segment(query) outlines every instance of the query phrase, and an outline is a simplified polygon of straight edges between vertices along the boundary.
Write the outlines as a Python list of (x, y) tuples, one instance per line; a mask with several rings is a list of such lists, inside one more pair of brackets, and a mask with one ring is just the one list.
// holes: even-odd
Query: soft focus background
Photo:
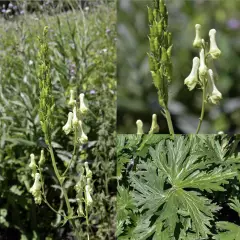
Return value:
[[(204, 120), (200, 133), (215, 133), (219, 131), (223, 131), (227, 133), (240, 133), (240, 70), (239, 66), (240, 52), (240, 21), (239, 17), (240, 9), (240, 0), (231, 0), (227, 1), (221, 0), (166, 0), (169, 16), (169, 28), (173, 35), (173, 81), (169, 89), (169, 108), (171, 112), (174, 126), (176, 133), (192, 133), (196, 131), (199, 116), (201, 109), (201, 93), (200, 89), (189, 92), (183, 81), (189, 74), (191, 70), (193, 57), (198, 55), (198, 50), (193, 48), (192, 43), (195, 37), (195, 24), (198, 23), (202, 25), (202, 33), (205, 39), (209, 39), (208, 34), (209, 30), (213, 28), (217, 29), (217, 43), (223, 54), (215, 62), (215, 66), (218, 76), (217, 87), (223, 95), (223, 99), (218, 106), (207, 103)], [(149, 48), (149, 44), (147, 35), (149, 30), (148, 26), (147, 5), (151, 4), (152, 0), (118, 0), (118, 22), (117, 26), (118, 36), (118, 64), (117, 68), (118, 90), (118, 106), (117, 117), (118, 133), (136, 133), (136, 120), (141, 119), (144, 123), (145, 132), (148, 132), (150, 127), (152, 114), (157, 113), (161, 133), (168, 133), (166, 122), (160, 112), (161, 109), (158, 103), (156, 91), (152, 83), (152, 79), (149, 70), (147, 53)]]
[[(88, 116), (84, 122), (85, 130), (88, 134), (89, 142), (79, 148), (77, 160), (78, 164), (88, 161), (93, 174), (93, 198), (94, 204), (90, 214), (90, 235), (92, 240), (98, 240), (114, 239), (115, 231), (115, 173), (115, 147), (116, 103), (116, 1), (106, 1), (102, 0), (94, 1), (67, 0), (61, 1), (29, 1), (0, 2), (1, 11), (0, 20), (0, 240), (19, 240), (43, 240), (74, 239), (69, 224), (62, 226), (60, 222), (60, 218), (43, 203), (39, 206), (34, 203), (33, 196), (28, 192), (33, 183), (29, 166), (30, 160), (29, 156), (33, 152), (38, 158), (44, 143), (42, 139), (43, 135), (39, 121), (38, 111), (39, 101), (39, 83), (36, 75), (37, 61), (37, 56), (39, 45), (37, 37), (42, 35), (44, 26), (49, 25), (48, 41), (49, 41), (53, 88), (56, 105), (54, 119), (53, 146), (58, 166), (61, 172), (70, 160), (73, 148), (72, 143), (72, 134), (66, 136), (62, 128), (66, 122), (69, 109), (67, 105), (70, 89), (74, 88), (77, 94), (84, 92), (90, 109), (97, 117)], [(59, 187), (51, 165), (49, 155), (44, 168), (45, 185), (48, 201), (57, 210), (61, 204)], [(69, 172), (70, 176), (65, 183), (72, 205), (76, 209), (76, 194), (74, 187), (79, 178), (76, 174), (77, 165), (73, 164)], [(86, 239), (86, 220), (80, 219), (82, 239)]]

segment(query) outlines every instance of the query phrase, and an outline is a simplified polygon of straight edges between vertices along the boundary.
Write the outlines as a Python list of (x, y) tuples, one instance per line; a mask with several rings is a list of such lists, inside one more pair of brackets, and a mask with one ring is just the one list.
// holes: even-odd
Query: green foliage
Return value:
[[(120, 135), (118, 138), (118, 163), (121, 167), (121, 171), (122, 175), (119, 179), (118, 194), (118, 207), (117, 211), (118, 219), (118, 239), (209, 239), (211, 236), (220, 237), (222, 233), (214, 234), (216, 228), (224, 230), (229, 230), (234, 237), (238, 232), (238, 225), (225, 221), (226, 224), (222, 223), (221, 217), (218, 213), (223, 210), (221, 199), (221, 193), (228, 196), (232, 203), (229, 204), (232, 209), (239, 211), (239, 202), (236, 197), (237, 192), (234, 193), (231, 189), (231, 185), (239, 174), (239, 159), (236, 153), (235, 138), (230, 138), (224, 135), (195, 135), (183, 136), (177, 135), (174, 140), (167, 136), (156, 135), (154, 141), (144, 142), (145, 153), (143, 155), (139, 147), (141, 140), (150, 137), (146, 135), (135, 139), (130, 135)], [(130, 159), (134, 159), (134, 163), (131, 169), (129, 167)], [(238, 166), (232, 166), (234, 161)], [(124, 164), (128, 158), (128, 165)]]
[[(37, 71), (39, 44), (36, 37), (42, 35), (42, 30), (47, 24), (49, 28), (47, 40), (49, 49), (49, 62), (51, 66), (52, 92), (55, 102), (52, 138), (52, 145), (58, 167), (62, 172), (69, 164), (73, 147), (72, 136), (63, 134), (62, 128), (65, 123), (68, 112), (67, 101), (70, 89), (74, 89), (77, 94), (83, 92), (88, 100), (89, 108), (96, 117), (94, 121), (91, 115), (84, 120), (84, 130), (91, 140), (83, 146), (76, 149), (77, 156), (69, 169), (69, 175), (64, 184), (64, 188), (68, 189), (71, 204), (77, 209), (74, 186), (80, 177), (75, 175), (79, 165), (87, 160), (93, 173), (93, 183), (94, 201), (89, 220), (90, 230), (93, 234), (90, 239), (114, 239), (115, 187), (113, 178), (115, 166), (114, 158), (115, 114), (116, 90), (115, 67), (116, 56), (115, 43), (115, 21), (116, 15), (113, 1), (107, 5), (97, 5), (87, 10), (75, 9), (71, 11), (52, 15), (44, 14), (26, 14), (10, 21), (0, 20), (0, 31), (1, 35), (0, 56), (1, 85), (0, 90), (0, 167), (1, 209), (8, 209), (7, 214), (3, 217), (6, 221), (0, 228), (15, 230), (21, 235), (29, 239), (49, 237), (53, 239), (66, 238), (72, 234), (69, 224), (62, 226), (60, 217), (45, 206), (37, 207), (34, 202), (29, 190), (33, 183), (30, 170), (28, 166), (30, 162), (29, 155), (33, 152), (39, 158), (41, 148), (47, 147), (42, 132), (38, 113), (39, 107), (39, 84)], [(46, 160), (43, 170), (47, 184), (45, 189), (49, 203), (61, 213), (65, 209), (57, 181), (50, 162), (50, 155), (46, 154)], [(83, 238), (86, 237), (86, 223), (84, 219), (79, 224)]]

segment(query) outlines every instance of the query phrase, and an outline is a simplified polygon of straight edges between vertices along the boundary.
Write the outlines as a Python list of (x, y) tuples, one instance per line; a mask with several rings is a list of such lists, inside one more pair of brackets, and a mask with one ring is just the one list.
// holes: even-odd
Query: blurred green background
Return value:
[[(218, 106), (210, 104), (206, 105), (205, 117), (200, 133), (215, 133), (222, 130), (226, 133), (240, 133), (240, 86), (239, 82), (240, 72), (239, 64), (240, 50), (239, 38), (240, 22), (239, 18), (240, 6), (240, 0), (231, 0), (227, 1), (221, 0), (190, 0), (186, 1), (182, 0), (165, 0), (169, 14), (169, 28), (173, 35), (173, 81), (169, 88), (169, 108), (171, 112), (174, 126), (176, 133), (192, 133), (196, 131), (199, 116), (201, 109), (201, 96), (202, 92), (198, 89), (190, 92), (184, 84), (184, 80), (189, 74), (191, 70), (193, 57), (198, 55), (198, 51), (193, 48), (192, 43), (195, 37), (195, 24), (198, 23), (202, 25), (202, 36), (208, 41), (208, 33), (210, 29), (214, 28), (218, 31), (216, 37), (218, 46), (222, 52), (221, 57), (214, 62), (218, 78), (216, 83), (217, 87), (223, 95), (223, 99)], [(145, 132), (149, 131), (151, 120), (151, 114), (157, 113), (161, 133), (168, 133), (166, 122), (160, 111), (161, 109), (157, 100), (157, 93), (152, 83), (152, 79), (149, 70), (147, 53), (149, 49), (148, 34), (149, 30), (148, 25), (147, 6), (152, 4), (153, 0), (118, 0), (118, 21), (117, 25), (118, 35), (118, 64), (117, 68), (118, 90), (118, 102), (117, 121), (118, 133), (136, 133), (136, 120), (141, 119), (144, 123)]]

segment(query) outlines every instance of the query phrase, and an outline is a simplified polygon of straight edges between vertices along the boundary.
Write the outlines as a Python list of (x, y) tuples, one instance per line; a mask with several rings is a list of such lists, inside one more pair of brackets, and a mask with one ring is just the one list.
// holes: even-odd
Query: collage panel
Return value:
[(115, 240), (116, 190), (115, 170), (116, 166), (115, 151), (116, 95), (116, 2), (107, 0), (64, 0), (22, 1), (0, 1), (0, 164), (0, 240)]
[(231, 136), (222, 134), (218, 135), (177, 135), (173, 138), (169, 135), (150, 134), (152, 135), (119, 134), (117, 138), (117, 175), (118, 179), (117, 212), (117, 227), (116, 234), (118, 240), (131, 240), (135, 239), (148, 240), (193, 240), (208, 239), (223, 240), (228, 239), (235, 240), (239, 239), (240, 225), (239, 171), (240, 167), (240, 135)]
[(166, 6), (163, 1), (153, 0), (119, 0), (117, 6), (118, 22), (117, 26), (118, 38), (118, 60), (117, 64), (118, 94), (117, 125), (118, 133), (125, 134), (132, 134), (137, 132), (136, 121), (140, 120), (144, 123), (143, 128), (145, 134), (150, 130), (153, 113), (157, 115), (159, 127), (158, 133), (164, 134), (174, 132), (180, 134), (191, 134), (195, 133), (208, 134), (214, 134), (221, 132), (231, 134), (240, 133), (240, 102), (239, 95), (240, 91), (238, 66), (240, 53), (239, 34), (240, 25), (238, 16), (240, 9), (239, 1), (203, 0), (186, 1), (182, 0), (165, 0)]

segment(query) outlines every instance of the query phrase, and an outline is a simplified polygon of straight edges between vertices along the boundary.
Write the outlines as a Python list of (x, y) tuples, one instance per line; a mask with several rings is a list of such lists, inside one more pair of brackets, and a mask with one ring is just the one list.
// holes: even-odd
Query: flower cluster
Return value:
[(79, 105), (77, 102), (74, 97), (74, 90), (70, 90), (70, 99), (68, 103), (68, 105), (72, 107), (72, 111), (68, 113), (68, 118), (67, 123), (63, 126), (63, 130), (67, 135), (73, 130), (76, 135), (77, 142), (83, 144), (87, 143), (88, 139), (87, 135), (84, 133), (83, 126), (83, 117), (88, 111), (89, 110), (86, 103), (84, 98), (84, 94), (82, 92), (79, 96)]
[(204, 39), (201, 38), (201, 25), (196, 23), (195, 27), (196, 35), (193, 44), (194, 47), (200, 49), (199, 58), (194, 56), (193, 60), (192, 69), (188, 77), (185, 79), (184, 83), (188, 88), (191, 92), (199, 83), (202, 89), (207, 88), (209, 92), (207, 96), (208, 100), (214, 104), (218, 104), (221, 98), (222, 100), (222, 95), (217, 88), (215, 84), (215, 76), (212, 70), (208, 66), (208, 62), (210, 59), (214, 60), (218, 58), (221, 54), (221, 52), (217, 45), (215, 37), (216, 35), (216, 30), (212, 28), (209, 32), (210, 44), (207, 44)]
[[(78, 205), (78, 211), (77, 209), (78, 216), (85, 216), (86, 213), (87, 215), (87, 211), (86, 209), (92, 205), (93, 201), (91, 196), (92, 192), (92, 182), (91, 184), (92, 178), (92, 171), (90, 170), (87, 162), (85, 162), (84, 165), (84, 167), (81, 167), (80, 172), (80, 176), (79, 180), (76, 185), (75, 188), (77, 194), (76, 197)], [(85, 211), (84, 213), (83, 205), (83, 201), (85, 204)]]
[[(44, 150), (41, 150), (41, 153), (39, 162), (39, 166), (37, 165), (35, 160), (35, 156), (32, 152), (32, 154), (30, 154), (30, 161), (29, 168), (30, 168), (32, 172), (31, 176), (34, 178), (34, 182), (33, 186), (32, 186), (29, 191), (33, 196), (36, 204), (41, 204), (42, 200), (41, 187), (41, 177), (40, 168), (45, 162)], [(39, 170), (39, 172), (36, 171)]]
[[(157, 122), (157, 116), (158, 115), (154, 114), (152, 116), (152, 122), (150, 130), (148, 134), (151, 134), (158, 133), (160, 128), (159, 127), (158, 123)], [(141, 120), (137, 120), (136, 122), (137, 128), (137, 134), (140, 135), (144, 134), (143, 126), (143, 122)]]

